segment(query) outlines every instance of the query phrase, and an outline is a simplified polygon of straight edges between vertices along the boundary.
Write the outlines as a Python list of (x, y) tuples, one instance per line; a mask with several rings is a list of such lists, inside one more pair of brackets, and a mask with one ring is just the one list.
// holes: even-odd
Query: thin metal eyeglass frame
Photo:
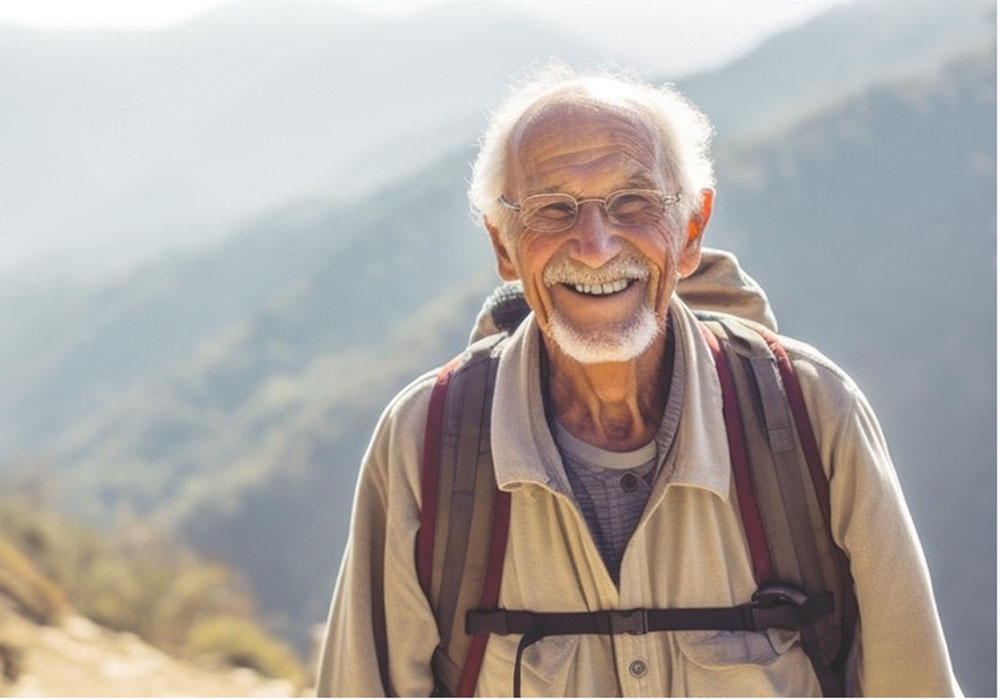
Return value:
[(578, 199), (566, 193), (541, 193), (524, 198), (520, 203), (514, 203), (508, 200), (501, 194), (498, 198), (498, 202), (507, 209), (521, 214), (524, 203), (536, 198), (558, 195), (566, 197), (568, 201), (573, 201), (575, 206), (573, 219), (564, 226), (548, 229), (539, 229), (529, 226), (523, 216), (519, 216), (523, 225), (527, 228), (543, 233), (557, 233), (573, 227), (578, 221), (581, 205), (588, 202), (599, 202), (609, 221), (616, 225), (625, 226), (635, 225), (622, 222), (616, 219), (611, 213), (608, 207), (609, 203), (614, 197), (627, 194), (650, 194), (658, 196), (661, 200), (664, 213), (667, 206), (680, 202), (682, 192), (679, 190), (673, 194), (665, 194), (660, 190), (640, 189), (624, 189), (612, 192), (602, 199), (597, 197)]

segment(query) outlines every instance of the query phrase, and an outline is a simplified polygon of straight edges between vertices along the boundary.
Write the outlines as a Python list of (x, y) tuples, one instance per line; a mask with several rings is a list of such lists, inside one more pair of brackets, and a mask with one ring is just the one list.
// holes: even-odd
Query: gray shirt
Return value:
[(557, 423), (554, 435), (575, 500), (586, 522), (603, 561), (613, 580), (617, 585), (621, 559), (628, 541), (636, 527), (649, 497), (656, 464), (657, 448), (654, 440), (637, 449), (626, 452), (613, 452), (593, 446), (573, 436)]
[(673, 361), (668, 399), (663, 418), (654, 439), (636, 450), (625, 452), (614, 452), (595, 447), (572, 435), (557, 422), (553, 421), (553, 437), (561, 457), (574, 500), (585, 520), (594, 542), (613, 581), (618, 585), (621, 561), (628, 543), (640, 520), (650, 495), (654, 478), (668, 451), (678, 427), (683, 389), (683, 361), (678, 358)]

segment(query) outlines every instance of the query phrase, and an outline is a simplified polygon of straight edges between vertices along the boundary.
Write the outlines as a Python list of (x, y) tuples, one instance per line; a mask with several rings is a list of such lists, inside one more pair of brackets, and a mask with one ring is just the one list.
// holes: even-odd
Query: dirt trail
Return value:
[(38, 625), (15, 612), (8, 606), (0, 604), (0, 695), (17, 697), (42, 696), (226, 696), (287, 697), (299, 693), (290, 681), (265, 678), (250, 669), (240, 668), (211, 669), (176, 659), (151, 646), (132, 633), (110, 631), (81, 616), (69, 615), (57, 626)]

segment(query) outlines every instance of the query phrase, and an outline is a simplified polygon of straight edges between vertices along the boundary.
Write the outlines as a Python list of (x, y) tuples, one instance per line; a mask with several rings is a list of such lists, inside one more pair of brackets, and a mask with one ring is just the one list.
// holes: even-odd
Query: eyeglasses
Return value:
[(634, 226), (653, 223), (661, 220), (667, 206), (680, 202), (681, 192), (665, 194), (658, 190), (638, 189), (627, 189), (613, 192), (603, 198), (591, 198), (577, 199), (566, 193), (547, 193), (528, 196), (518, 204), (512, 203), (501, 195), (498, 200), (505, 208), (519, 213), (522, 223), (528, 228), (537, 232), (554, 233), (571, 228), (577, 221), (581, 204), (588, 202), (599, 202), (611, 223), (623, 226)]

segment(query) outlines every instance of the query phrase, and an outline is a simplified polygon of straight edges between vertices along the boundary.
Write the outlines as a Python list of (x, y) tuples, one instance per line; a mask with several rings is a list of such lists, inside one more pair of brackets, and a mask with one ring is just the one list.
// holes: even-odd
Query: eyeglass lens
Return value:
[[(524, 224), (533, 230), (553, 232), (567, 229), (574, 225), (579, 213), (580, 203), (570, 195), (562, 193), (532, 195), (521, 202), (521, 216)], [(586, 199), (582, 202), (593, 201), (601, 205), (612, 223), (620, 225), (637, 225), (655, 222), (661, 218), (664, 210), (664, 203), (661, 195), (649, 192), (631, 191), (614, 192), (605, 200)]]

